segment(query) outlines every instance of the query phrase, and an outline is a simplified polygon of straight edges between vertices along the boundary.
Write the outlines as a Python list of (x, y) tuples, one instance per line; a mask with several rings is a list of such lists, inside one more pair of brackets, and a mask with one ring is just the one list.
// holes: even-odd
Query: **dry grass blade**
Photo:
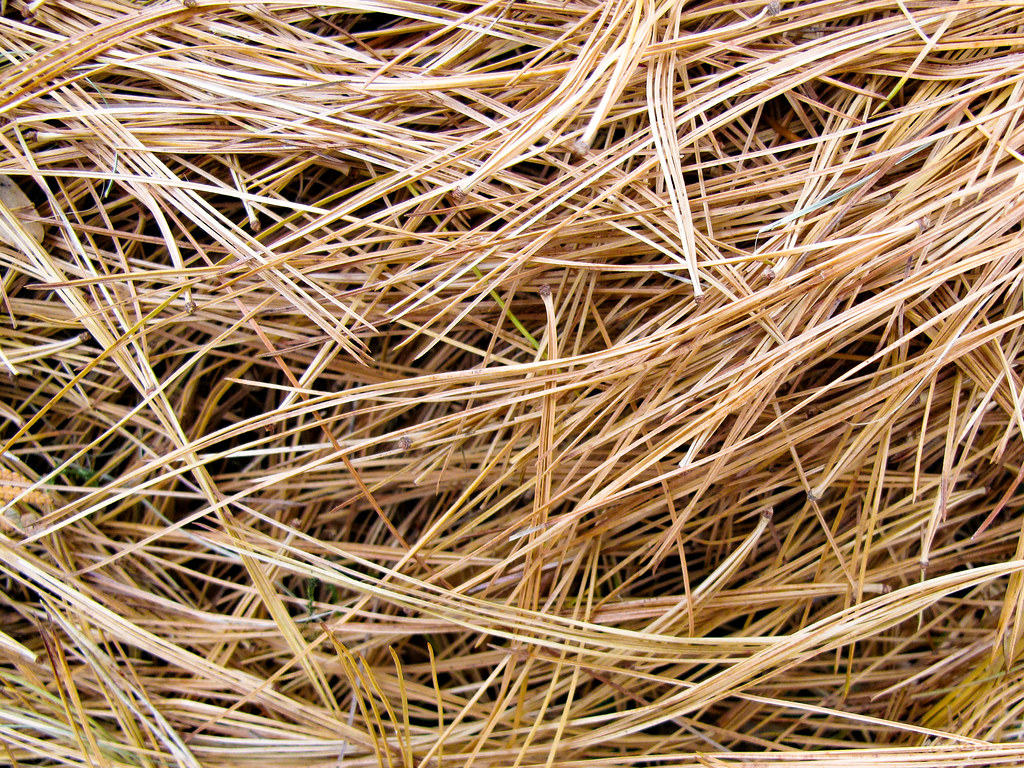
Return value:
[(0, 734), (8, 762), (19, 765), (522, 767), (1018, 765), (1024, 763), (1024, 258), (1024, 7), (1015, 2), (920, 0), (830, 3), (443, 2), (293, 2), (8, 0), (0, 14), (0, 371), (0, 572), (2, 595)]

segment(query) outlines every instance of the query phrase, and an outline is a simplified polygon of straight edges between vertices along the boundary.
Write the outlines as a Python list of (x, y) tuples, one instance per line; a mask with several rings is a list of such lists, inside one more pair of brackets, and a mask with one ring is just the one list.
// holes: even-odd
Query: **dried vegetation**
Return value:
[(0, 24), (0, 258), (3, 268), (0, 413), (3, 512), (0, 743), (10, 765), (225, 766), (884, 766), (1020, 765), (1024, 758), (1024, 540), (1022, 536), (1024, 301), (1024, 7), (1015, 0), (688, 3), (627, 0), (132, 2), (126, 0), (8, 0)]

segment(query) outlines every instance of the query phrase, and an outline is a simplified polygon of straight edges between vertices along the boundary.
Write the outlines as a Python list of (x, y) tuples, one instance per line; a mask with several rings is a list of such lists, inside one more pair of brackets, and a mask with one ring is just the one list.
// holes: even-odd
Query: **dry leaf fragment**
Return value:
[[(8, 177), (0, 176), (0, 202), (9, 209), (14, 216), (21, 220), (21, 224), (25, 232), (38, 243), (42, 243), (45, 233), (43, 225), (38, 219), (38, 212), (28, 197), (20, 187)], [(4, 223), (0, 222), (0, 242), (17, 248), (17, 239)]]

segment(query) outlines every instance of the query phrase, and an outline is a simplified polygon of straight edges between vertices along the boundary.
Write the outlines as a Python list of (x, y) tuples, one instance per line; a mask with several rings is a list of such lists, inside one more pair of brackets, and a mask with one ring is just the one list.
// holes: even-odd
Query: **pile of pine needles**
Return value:
[(1024, 759), (1024, 231), (1024, 6), (1016, 0), (915, 0), (701, 3), (649, 0), (261, 1), (7, 0), (0, 23), (0, 463), (2, 467), (0, 760), (13, 765), (152, 766), (888, 766), (1019, 765)]

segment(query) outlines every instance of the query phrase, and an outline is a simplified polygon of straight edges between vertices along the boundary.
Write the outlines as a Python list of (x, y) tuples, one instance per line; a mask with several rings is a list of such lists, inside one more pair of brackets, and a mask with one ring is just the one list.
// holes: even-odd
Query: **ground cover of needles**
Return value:
[(237, 4), (217, 0), (5, 0), (0, 28), (0, 759), (13, 766), (572, 768), (1022, 765), (1024, 757), (1024, 6), (1014, 0), (676, 1), (640, 0), (271, 0)]

